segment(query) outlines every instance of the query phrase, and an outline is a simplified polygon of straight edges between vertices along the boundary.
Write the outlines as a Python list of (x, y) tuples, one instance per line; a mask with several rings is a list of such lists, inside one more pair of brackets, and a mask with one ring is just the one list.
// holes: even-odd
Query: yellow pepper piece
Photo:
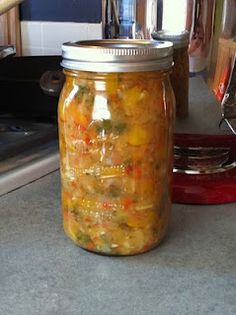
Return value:
[(142, 100), (143, 96), (140, 89), (138, 87), (134, 87), (130, 89), (123, 92), (124, 104), (124, 109), (126, 114), (129, 115), (133, 115), (135, 112), (137, 108), (137, 103)]
[(107, 78), (106, 85), (106, 90), (108, 94), (116, 94), (118, 89), (121, 87), (119, 85), (118, 74), (114, 73), (110, 73)]
[(157, 214), (153, 210), (149, 210), (145, 213), (140, 213), (136, 212), (136, 214), (130, 215), (127, 220), (127, 223), (130, 227), (135, 228), (146, 228), (150, 226), (154, 223), (157, 222), (158, 218)]
[(150, 142), (151, 135), (150, 134), (147, 130), (139, 126), (133, 126), (129, 132), (128, 132), (127, 136), (127, 140), (129, 144), (136, 146), (147, 144)]

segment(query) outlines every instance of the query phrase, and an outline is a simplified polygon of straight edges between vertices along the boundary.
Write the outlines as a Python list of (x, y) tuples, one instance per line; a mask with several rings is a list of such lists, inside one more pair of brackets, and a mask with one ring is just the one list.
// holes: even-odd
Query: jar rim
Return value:
[(158, 40), (171, 41), (173, 44), (173, 49), (187, 46), (189, 42), (189, 32), (186, 30), (177, 32), (175, 31), (167, 30), (163, 29), (152, 33), (153, 40), (154, 39)]
[(170, 68), (172, 66), (173, 58), (173, 43), (169, 41), (143, 40), (139, 40), (127, 39), (123, 40), (119, 39), (108, 39), (104, 40), (96, 40), (65, 42), (62, 46), (62, 55), (63, 59), (61, 64), (65, 68), (76, 70), (96, 72), (134, 72), (145, 71), (162, 70)]

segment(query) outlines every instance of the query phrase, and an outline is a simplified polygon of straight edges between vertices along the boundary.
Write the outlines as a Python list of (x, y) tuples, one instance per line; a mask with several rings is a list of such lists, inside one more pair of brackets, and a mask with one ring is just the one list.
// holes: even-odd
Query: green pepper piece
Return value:
[(90, 236), (82, 232), (80, 232), (77, 234), (77, 238), (80, 243), (85, 244), (85, 245), (91, 241), (91, 240)]
[(123, 133), (126, 128), (127, 128), (127, 124), (123, 122), (117, 122), (114, 126), (114, 131), (119, 134)]
[(96, 128), (97, 133), (102, 133), (100, 132), (105, 131), (106, 134), (110, 132), (111, 132), (112, 128), (112, 125), (110, 120), (102, 120)]

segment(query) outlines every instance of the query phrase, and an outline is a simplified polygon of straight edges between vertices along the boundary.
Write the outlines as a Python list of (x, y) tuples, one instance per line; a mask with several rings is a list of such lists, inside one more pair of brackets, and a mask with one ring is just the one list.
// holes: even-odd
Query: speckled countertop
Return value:
[[(168, 237), (159, 247), (145, 254), (122, 258), (100, 256), (85, 251), (74, 245), (63, 233), (60, 203), (60, 180), (58, 170), (0, 198), (0, 315), (7, 315), (137, 315), (236, 315), (236, 203), (210, 206), (174, 204), (172, 208), (172, 217)], [(202, 92), (199, 102), (207, 100)]]
[(215, 206), (173, 205), (172, 218), (169, 235), (161, 245), (148, 253), (136, 256), (122, 258), (100, 256), (85, 251), (74, 245), (63, 233), (60, 203), (60, 188), (58, 171), (51, 174), (0, 198), (0, 315), (42, 315), (46, 314), (65, 315), (75, 314), (92, 315), (111, 315), (115, 314), (140, 315), (158, 314), (162, 315), (195, 315), (206, 314), (223, 315), (236, 314), (236, 235), (235, 231), (236, 219), (236, 204), (219, 205)]

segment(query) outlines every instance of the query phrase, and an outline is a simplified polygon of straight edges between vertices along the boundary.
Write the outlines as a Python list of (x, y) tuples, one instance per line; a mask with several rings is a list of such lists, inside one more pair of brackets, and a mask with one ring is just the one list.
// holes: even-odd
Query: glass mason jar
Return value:
[(165, 236), (169, 222), (171, 201), (170, 192), (170, 185), (172, 170), (172, 138), (174, 118), (174, 96), (169, 78), (169, 74), (172, 63), (172, 43), (167, 42), (125, 40), (101, 40), (66, 43), (62, 46), (63, 65), (66, 80), (59, 99), (58, 115), (60, 150), (63, 220), (65, 233), (77, 244), (87, 250), (109, 255), (130, 255), (145, 252), (156, 246)]
[(182, 118), (186, 117), (188, 115), (189, 103), (189, 57), (188, 53), (189, 37), (189, 31), (183, 31), (179, 33), (175, 33), (163, 30), (153, 33), (153, 38), (158, 40), (162, 40), (171, 41), (173, 44), (173, 50), (174, 48), (173, 55), (174, 65), (172, 71), (170, 75), (171, 83), (174, 91), (176, 102), (176, 116)]

